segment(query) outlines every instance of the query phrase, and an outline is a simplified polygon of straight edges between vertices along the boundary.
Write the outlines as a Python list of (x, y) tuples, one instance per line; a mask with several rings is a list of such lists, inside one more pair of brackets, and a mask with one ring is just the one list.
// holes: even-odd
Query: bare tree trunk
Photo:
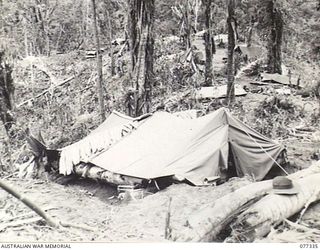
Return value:
[(90, 10), (89, 12), (90, 7), (90, 3), (89, 1), (85, 1), (85, 3), (83, 7), (83, 14), (82, 25), (83, 29), (84, 43), (84, 47), (87, 47), (88, 41), (87, 42), (88, 34), (88, 29), (89, 31), (88, 22), (89, 16)]
[(189, 0), (187, 0), (185, 10), (185, 24), (186, 40), (186, 50), (190, 49), (191, 47), (191, 30), (190, 13), (190, 7)]
[(146, 18), (145, 23), (146, 21), (147, 36), (145, 48), (145, 71), (145, 75), (143, 99), (144, 103), (143, 112), (145, 113), (149, 113), (151, 109), (151, 95), (152, 85), (154, 77), (153, 67), (154, 47), (154, 36), (153, 29), (154, 23), (155, 1), (156, 0), (148, 0), (144, 2), (145, 6)]
[[(139, 15), (141, 7), (141, 0), (127, 0), (128, 8), (128, 14), (127, 27), (128, 41), (131, 59), (131, 63), (129, 73), (129, 77), (131, 84), (132, 89), (136, 89), (128, 94), (129, 98), (128, 107), (128, 115), (133, 116), (131, 115), (136, 115), (137, 111), (138, 95), (138, 84), (136, 83), (134, 73), (137, 67), (140, 44), (140, 38), (138, 32), (138, 27)], [(139, 69), (136, 74), (139, 75)]]
[(128, 0), (128, 8), (129, 10), (128, 25), (129, 45), (131, 53), (131, 72), (133, 72), (136, 66), (138, 59), (138, 54), (139, 50), (140, 42), (138, 38), (138, 31), (137, 29), (139, 17), (138, 17), (140, 12), (141, 6), (141, 0)]
[(272, 0), (268, 0), (267, 5), (267, 11), (269, 26), (270, 31), (269, 29), (268, 45), (267, 66), (269, 73), (277, 73), (281, 74), (282, 72), (281, 66), (282, 62), (281, 53), (282, 38), (283, 28), (283, 22), (282, 15), (279, 9), (277, 9), (274, 5), (274, 1)]
[(254, 26), (254, 22), (253, 17), (251, 17), (249, 31), (248, 29), (247, 43), (247, 47), (251, 47), (252, 39), (253, 30)]
[(210, 86), (212, 85), (213, 77), (213, 68), (212, 61), (214, 45), (214, 41), (212, 33), (211, 7), (212, 1), (213, 0), (203, 0), (203, 3), (205, 7), (205, 23), (206, 27), (205, 40), (205, 52), (206, 56), (205, 69), (205, 86)]
[(24, 38), (25, 54), (26, 58), (29, 54), (28, 49), (29, 46), (28, 45), (28, 35), (27, 26), (27, 22), (25, 18), (23, 18), (23, 22)]
[(13, 80), (11, 76), (12, 69), (10, 67), (5, 61), (4, 58), (4, 52), (0, 51), (0, 117), (9, 136), (10, 136), (10, 130), (14, 121), (14, 118), (12, 113), (13, 105), (12, 100), (13, 102), (13, 97), (14, 89)]
[(138, 116), (145, 112), (150, 112), (151, 102), (151, 91), (153, 79), (154, 37), (153, 31), (154, 21), (154, 12), (155, 8), (154, 4), (154, 0), (128, 0), (129, 14), (128, 26), (129, 42), (131, 54), (131, 80), (135, 89), (134, 95), (135, 103), (134, 112), (136, 116)]
[(199, 32), (198, 31), (197, 27), (198, 21), (199, 4), (199, 0), (195, 0), (195, 21), (194, 25), (195, 33)]
[(51, 51), (50, 48), (50, 38), (47, 30), (46, 33), (46, 52), (47, 56), (50, 56)]
[(227, 19), (228, 35), (228, 48), (227, 69), (227, 97), (228, 103), (233, 102), (235, 97), (234, 90), (234, 57), (235, 37), (236, 33), (235, 28), (235, 10), (234, 12), (235, 6), (235, 0), (228, 0), (228, 15)]
[(100, 113), (101, 121), (104, 121), (106, 117), (105, 116), (104, 98), (103, 95), (103, 87), (102, 68), (102, 55), (100, 52), (100, 44), (98, 31), (97, 20), (96, 9), (96, 5), (95, 0), (91, 0), (92, 2), (93, 15), (94, 25), (93, 23), (94, 28), (94, 32), (96, 43), (96, 50), (97, 70), (98, 77), (97, 82), (97, 87), (99, 102), (100, 109)]
[(113, 39), (112, 30), (110, 15), (109, 11), (107, 10), (106, 9), (108, 23), (109, 35), (109, 41), (110, 51), (111, 67), (110, 65), (111, 69), (111, 74), (113, 77), (116, 73), (115, 72), (115, 67), (114, 54), (112, 42)]

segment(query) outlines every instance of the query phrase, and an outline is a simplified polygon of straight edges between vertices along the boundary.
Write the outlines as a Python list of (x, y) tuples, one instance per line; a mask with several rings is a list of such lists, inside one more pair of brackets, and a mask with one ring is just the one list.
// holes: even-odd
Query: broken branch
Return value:
[(22, 220), (16, 221), (5, 223), (1, 223), (0, 228), (0, 232), (4, 231), (5, 230), (10, 227), (15, 227), (22, 226), (22, 225), (34, 223), (39, 221), (43, 218), (36, 217), (38, 218), (30, 218)]
[(11, 187), (9, 185), (2, 181), (0, 181), (0, 187), (9, 193), (22, 202), (27, 206), (34, 211), (45, 220), (48, 224), (49, 225), (53, 227), (58, 227), (58, 223), (52, 218), (48, 215), (34, 203), (30, 200), (28, 198), (24, 197)]
[[(57, 228), (60, 226), (67, 227), (72, 227), (82, 229), (89, 231), (94, 231), (95, 229), (91, 227), (85, 225), (77, 224), (77, 225), (70, 223), (61, 221), (57, 221), (52, 218), (52, 217), (45, 213), (45, 211), (41, 209), (35, 204), (31, 201), (28, 198), (24, 197), (11, 187), (7, 184), (2, 181), (0, 181), (0, 187), (18, 199), (44, 219), (48, 224), (48, 225), (52, 227)], [(0, 230), (1, 231), (9, 227), (15, 226), (19, 226), (23, 224), (27, 224), (39, 221), (41, 219), (39, 218), (29, 218), (31, 219), (26, 219), (21, 221), (15, 222), (11, 222), (1, 225)]]
[(75, 77), (76, 76), (72, 76), (59, 83), (50, 87), (43, 91), (39, 94), (34, 97), (31, 98), (24, 101), (17, 105), (17, 107), (20, 107), (40, 97), (50, 91), (50, 90), (62, 85), (74, 79)]

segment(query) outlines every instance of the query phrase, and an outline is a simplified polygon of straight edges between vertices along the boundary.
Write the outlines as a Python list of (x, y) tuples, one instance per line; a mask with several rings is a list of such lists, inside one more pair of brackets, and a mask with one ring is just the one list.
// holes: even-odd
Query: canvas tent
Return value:
[(130, 133), (139, 126), (142, 122), (144, 118), (149, 116), (149, 114), (134, 118), (127, 116), (115, 111), (113, 111), (105, 121), (88, 135), (88, 136), (81, 140), (73, 144), (60, 149), (59, 170), (60, 174), (68, 175), (73, 172), (73, 166), (78, 164), (81, 162), (90, 162), (90, 159), (101, 152), (107, 150), (114, 144), (120, 140), (126, 135)]
[[(87, 157), (86, 161), (113, 173), (145, 179), (154, 179), (167, 176), (177, 176), (185, 179), (196, 185), (203, 185), (206, 178), (218, 175), (222, 176), (233, 170), (239, 177), (247, 174), (253, 176), (258, 180), (263, 179), (273, 165), (275, 160), (284, 149), (281, 145), (265, 137), (234, 118), (226, 109), (222, 108), (212, 113), (195, 119), (184, 119), (178, 116), (165, 112), (158, 112), (139, 123), (136, 129), (109, 147), (99, 152), (92, 157)], [(229, 154), (230, 154), (234, 169), (228, 169)], [(115, 119), (114, 114), (105, 121), (107, 125), (110, 118)], [(69, 148), (61, 150), (64, 157), (69, 157), (63, 151)], [(65, 174), (64, 169), (59, 171)], [(133, 121), (125, 121), (130, 123)]]

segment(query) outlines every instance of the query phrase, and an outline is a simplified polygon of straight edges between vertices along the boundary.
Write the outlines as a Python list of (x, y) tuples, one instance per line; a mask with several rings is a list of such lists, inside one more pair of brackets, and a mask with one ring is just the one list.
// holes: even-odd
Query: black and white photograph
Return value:
[(105, 249), (112, 243), (130, 243), (125, 248), (139, 248), (139, 244), (151, 244), (147, 247), (170, 248), (183, 243), (211, 243), (192, 246), (213, 248), (250, 246), (261, 247), (268, 243), (276, 243), (277, 247), (293, 245), (295, 249), (318, 249), (320, 240), (320, 0), (0, 0), (0, 248), (5, 249), (75, 249), (82, 246)]

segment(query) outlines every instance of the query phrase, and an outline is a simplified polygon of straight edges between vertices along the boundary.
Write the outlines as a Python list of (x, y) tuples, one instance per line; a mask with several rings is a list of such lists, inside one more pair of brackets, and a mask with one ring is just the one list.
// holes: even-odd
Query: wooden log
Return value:
[(79, 175), (85, 178), (89, 178), (93, 179), (106, 181), (109, 184), (114, 186), (121, 185), (126, 185), (141, 186), (143, 181), (143, 179), (127, 176), (122, 175), (114, 173), (94, 165), (82, 163), (75, 166), (74, 165), (74, 170), (75, 174)]
[(289, 175), (290, 179), (296, 180), (302, 178), (303, 178), (310, 175), (320, 173), (320, 161), (318, 161), (314, 163), (309, 167), (305, 169), (301, 170)]
[[(272, 179), (267, 181), (263, 181), (250, 184), (224, 196), (201, 208), (195, 213), (190, 215), (186, 223), (188, 226), (182, 231), (178, 232), (178, 234), (172, 237), (175, 241), (193, 241), (197, 242), (202, 241), (213, 241), (225, 226), (229, 222), (236, 216), (243, 206), (264, 196), (272, 189)], [(296, 180), (313, 174), (320, 173), (320, 160), (308, 168), (289, 175), (290, 179)]]
[(261, 181), (263, 182), (252, 183), (214, 201), (190, 216), (187, 221), (188, 226), (184, 231), (180, 232), (178, 236), (172, 238), (178, 241), (184, 241), (205, 242), (212, 241), (219, 233), (223, 229), (225, 224), (231, 216), (235, 214), (236, 211), (247, 203), (256, 198), (261, 197), (271, 190), (272, 186), (272, 181)]
[(308, 201), (316, 194), (316, 200), (320, 200), (320, 189), (319, 185), (320, 179), (320, 174), (315, 174), (296, 181), (300, 191), (295, 195), (280, 195), (272, 193), (269, 194), (253, 205), (239, 216), (235, 222), (231, 224), (232, 232), (231, 236), (227, 240), (227, 242), (251, 242), (264, 236), (269, 233), (273, 224), (278, 224), (283, 220), (290, 217), (301, 210)]

